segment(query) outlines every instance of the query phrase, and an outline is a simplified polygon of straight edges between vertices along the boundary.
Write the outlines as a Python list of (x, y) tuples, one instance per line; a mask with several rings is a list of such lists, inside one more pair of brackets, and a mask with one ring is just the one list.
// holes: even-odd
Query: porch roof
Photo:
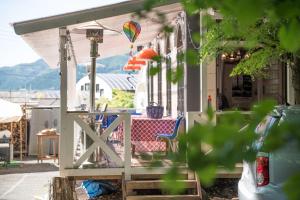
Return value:
[[(89, 55), (90, 49), (90, 42), (86, 38), (85, 34), (79, 34), (74, 31), (76, 29), (93, 24), (94, 25), (105, 27), (104, 29), (111, 29), (116, 31), (116, 32), (104, 30), (104, 36), (103, 43), (99, 44), (99, 52), (101, 58), (108, 57), (121, 54), (128, 53), (130, 49), (130, 43), (126, 37), (122, 30), (124, 23), (132, 19), (133, 19), (132, 14), (136, 11), (143, 8), (144, 0), (133, 0), (116, 4), (68, 13), (43, 18), (20, 22), (12, 23), (16, 34), (20, 35), (37, 54), (41, 56), (50, 67), (57, 67), (59, 62), (59, 27), (66, 27), (70, 32), (70, 36), (72, 43), (70, 46), (70, 51), (75, 56), (77, 63), (85, 63), (90, 61)], [(178, 0), (171, 0), (160, 4), (149, 14), (149, 18), (140, 20), (134, 19), (140, 23), (142, 30), (139, 37), (135, 42), (135, 47), (140, 45), (145, 46), (154, 39), (160, 32), (161, 24), (156, 23), (154, 11), (165, 13), (167, 21), (170, 22), (174, 21), (182, 8)]]

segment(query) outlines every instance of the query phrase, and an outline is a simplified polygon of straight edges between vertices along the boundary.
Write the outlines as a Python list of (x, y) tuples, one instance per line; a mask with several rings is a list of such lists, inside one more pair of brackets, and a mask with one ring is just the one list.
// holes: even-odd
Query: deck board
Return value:
[[(172, 161), (165, 156), (165, 152), (146, 152), (142, 153), (136, 152), (136, 154), (132, 157), (131, 162), (131, 166), (133, 169), (132, 171), (134, 175), (134, 169), (137, 169), (143, 167), (147, 168), (148, 167), (159, 167), (168, 168), (172, 166)], [(122, 166), (118, 165), (114, 162), (104, 153), (103, 152), (103, 157), (101, 161), (100, 162), (92, 163), (85, 162), (82, 167), (84, 169), (110, 169), (122, 168)], [(238, 178), (241, 176), (242, 170), (242, 164), (237, 164), (235, 169), (232, 171), (225, 170), (224, 168), (220, 167), (218, 170), (217, 174), (217, 178)], [(108, 142), (109, 147), (115, 152), (116, 152), (119, 157), (124, 161), (124, 146), (120, 143), (112, 142)], [(161, 164), (157, 166), (153, 165), (154, 162), (156, 158), (159, 158), (160, 163)], [(104, 176), (105, 179), (108, 178)], [(85, 175), (80, 175), (83, 176)]]

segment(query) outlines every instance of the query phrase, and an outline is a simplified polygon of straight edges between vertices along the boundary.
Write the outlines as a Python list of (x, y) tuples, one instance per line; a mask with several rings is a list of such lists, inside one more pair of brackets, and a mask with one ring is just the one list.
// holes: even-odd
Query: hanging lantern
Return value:
[(158, 53), (151, 48), (148, 48), (143, 50), (136, 56), (138, 60), (139, 59), (145, 59), (149, 60), (150, 58), (150, 60), (155, 58), (155, 57), (159, 56)]
[(134, 57), (128, 61), (128, 64), (131, 65), (146, 65), (146, 61), (144, 60), (139, 60), (135, 57)]
[(133, 44), (139, 35), (141, 31), (141, 27), (139, 23), (132, 21), (128, 21), (130, 22), (126, 22), (123, 26), (123, 30), (125, 34), (131, 43), (130, 49), (131, 47), (130, 53), (131, 57), (132, 55)]
[(128, 64), (124, 66), (123, 69), (125, 71), (130, 71), (141, 70), (142, 66), (140, 65), (130, 65)]

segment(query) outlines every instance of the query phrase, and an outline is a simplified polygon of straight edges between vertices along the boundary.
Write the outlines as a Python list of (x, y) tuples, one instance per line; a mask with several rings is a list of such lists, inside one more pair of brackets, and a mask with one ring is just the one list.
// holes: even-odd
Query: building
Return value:
[[(13, 24), (16, 33), (20, 35), (52, 67), (57, 67), (57, 63), (60, 63), (61, 77), (61, 108), (60, 112), (61, 126), (60, 159), (60, 176), (106, 177), (111, 176), (120, 176), (124, 173), (125, 180), (131, 180), (131, 175), (152, 174), (163, 174), (170, 166), (158, 167), (151, 171), (145, 166), (132, 166), (131, 141), (131, 115), (125, 111), (118, 113), (118, 119), (99, 137), (97, 132), (93, 130), (85, 119), (96, 114), (93, 110), (85, 112), (73, 110), (76, 105), (75, 99), (76, 93), (76, 69), (77, 63), (84, 63), (96, 57), (90, 56), (90, 49), (95, 50), (88, 37), (88, 29), (82, 34), (77, 34), (73, 31), (85, 27), (96, 21), (104, 32), (98, 45), (101, 57), (106, 57), (129, 52), (128, 46), (122, 44), (129, 44), (125, 36), (119, 33), (124, 23), (132, 19), (132, 13), (143, 7), (144, 0), (133, 0), (102, 7), (17, 23)], [(191, 32), (200, 32), (204, 29), (200, 25), (201, 15), (194, 18), (188, 17), (178, 1), (173, 0), (156, 5), (155, 12), (164, 13), (168, 24), (172, 24), (176, 28), (172, 34), (167, 35), (161, 34), (161, 25), (154, 20), (140, 19), (141, 26), (144, 30), (134, 45), (154, 48), (157, 52), (165, 58), (162, 62), (148, 62), (148, 70), (156, 66), (160, 69), (158, 75), (152, 76), (144, 71), (146, 76), (145, 85), (140, 91), (145, 93), (148, 102), (157, 102), (165, 107), (165, 115), (176, 117), (180, 115), (186, 115), (189, 129), (196, 121), (190, 118), (190, 113), (195, 113), (199, 116), (206, 109), (209, 103), (216, 109), (218, 102), (217, 97), (223, 94), (227, 99), (229, 107), (242, 107), (262, 98), (276, 94), (276, 91), (283, 90), (276, 97), (279, 104), (286, 100), (286, 90), (284, 70), (285, 66), (275, 62), (273, 67), (274, 77), (270, 80), (261, 80), (259, 84), (254, 82), (247, 77), (230, 78), (226, 71), (228, 67), (233, 67), (235, 63), (230, 63), (225, 60), (220, 62), (220, 58), (214, 58), (212, 62), (202, 63), (192, 67), (182, 55), (189, 48), (201, 48), (193, 43), (191, 39)], [(106, 144), (107, 139), (112, 130), (122, 122), (124, 126), (124, 155), (119, 155)], [(97, 148), (101, 148), (114, 164), (110, 167), (97, 168), (82, 168), (84, 163)], [(86, 135), (94, 141), (74, 162), (74, 151), (77, 138), (74, 124), (80, 126)], [(183, 72), (184, 76), (175, 84), (167, 81), (168, 72), (175, 70)], [(108, 116), (116, 113), (106, 112)], [(271, 85), (274, 91), (268, 90)], [(237, 89), (242, 86), (241, 90)]]
[[(291, 86), (287, 79), (287, 73), (289, 70), (286, 64), (275, 59), (269, 67), (268, 76), (264, 78), (258, 78), (254, 79), (247, 75), (242, 75), (233, 77), (229, 76), (231, 72), (240, 60), (220, 55), (205, 62), (202, 62), (198, 65), (194, 65), (188, 64), (186, 57), (181, 57), (182, 53), (189, 49), (197, 50), (201, 47), (193, 42), (191, 37), (191, 33), (200, 32), (206, 28), (200, 26), (201, 16), (192, 18), (188, 16), (182, 10), (176, 17), (172, 24), (175, 29), (170, 35), (165, 36), (160, 34), (152, 40), (149, 46), (153, 47), (163, 58), (163, 62), (148, 62), (148, 71), (153, 67), (158, 67), (162, 70), (154, 76), (149, 76), (149, 73), (144, 72), (147, 76), (146, 91), (149, 102), (155, 102), (166, 107), (164, 116), (171, 116), (176, 117), (179, 115), (186, 115), (187, 112), (202, 112), (206, 110), (208, 103), (216, 110), (238, 109), (243, 110), (249, 110), (253, 104), (267, 98), (272, 98), (279, 104), (285, 104), (291, 98), (288, 94), (288, 90)], [(177, 71), (183, 71), (183, 76), (178, 82), (174, 84), (167, 80), (168, 75), (168, 71)], [(242, 45), (234, 54), (245, 56)], [(212, 12), (213, 17), (217, 20), (221, 20), (216, 12)]]
[(60, 94), (59, 91), (53, 90), (45, 90), (41, 91), (29, 90), (20, 90), (16, 91), (0, 91), (0, 98), (4, 99), (13, 103), (17, 103), (24, 106), (29, 107), (37, 107), (37, 106), (41, 107), (50, 106), (54, 106), (59, 107)]
[[(115, 89), (130, 92), (134, 92), (135, 90), (136, 85), (137, 81), (136, 75), (126, 74), (98, 74), (100, 73), (96, 74), (96, 91), (95, 98), (99, 100), (101, 96), (110, 100), (113, 98), (113, 90)], [(89, 92), (90, 80), (88, 76), (85, 76), (79, 80), (76, 84), (76, 93), (79, 97), (80, 104), (84, 104), (88, 105), (89, 101)]]

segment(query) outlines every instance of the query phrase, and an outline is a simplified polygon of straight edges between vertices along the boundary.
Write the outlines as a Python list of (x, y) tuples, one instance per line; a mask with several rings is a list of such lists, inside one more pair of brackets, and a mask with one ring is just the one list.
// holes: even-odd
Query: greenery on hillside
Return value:
[[(0, 67), (0, 90), (8, 91), (9, 90), (29, 89), (36, 90), (59, 90), (59, 69), (51, 69), (44, 61), (40, 59), (35, 62), (26, 64), (19, 64), (15, 66), (9, 67)], [(126, 73), (121, 69), (128, 60), (128, 55), (120, 55), (97, 60), (97, 63), (99, 67), (97, 67), (97, 73)], [(78, 65), (77, 72), (77, 80), (78, 80), (87, 74), (85, 66), (81, 65)]]

